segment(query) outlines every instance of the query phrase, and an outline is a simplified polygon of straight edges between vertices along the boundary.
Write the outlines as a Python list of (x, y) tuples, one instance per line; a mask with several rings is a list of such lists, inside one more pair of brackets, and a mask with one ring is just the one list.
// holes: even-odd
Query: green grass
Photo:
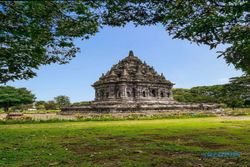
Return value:
[[(140, 166), (144, 167), (151, 166), (217, 166), (246, 166), (250, 164), (250, 119), (245, 120), (237, 119), (228, 120), (217, 117), (209, 117), (206, 118), (172, 119), (149, 120), (100, 121), (78, 122), (66, 122), (35, 124), (20, 124), (0, 125), (0, 166), (33, 166), (96, 166)], [(217, 152), (220, 151), (241, 152), (240, 158), (202, 158), (200, 155), (205, 152)]]

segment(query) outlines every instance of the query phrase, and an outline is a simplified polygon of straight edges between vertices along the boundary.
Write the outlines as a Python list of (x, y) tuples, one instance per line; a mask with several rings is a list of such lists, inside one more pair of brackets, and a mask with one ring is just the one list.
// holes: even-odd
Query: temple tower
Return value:
[(128, 56), (112, 67), (106, 74), (101, 76), (97, 82), (92, 85), (95, 89), (96, 94), (95, 95), (95, 102), (115, 102), (124, 103), (129, 102), (156, 103), (154, 102), (166, 103), (173, 100), (171, 88), (175, 85), (168, 80), (166, 80), (163, 74), (159, 75), (155, 70), (144, 62), (144, 63), (130, 51)]

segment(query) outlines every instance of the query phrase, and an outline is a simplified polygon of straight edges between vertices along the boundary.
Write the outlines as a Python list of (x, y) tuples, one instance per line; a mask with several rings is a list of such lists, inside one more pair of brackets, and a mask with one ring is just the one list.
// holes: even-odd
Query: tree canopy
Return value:
[(54, 98), (56, 103), (57, 103), (60, 108), (68, 106), (70, 106), (70, 98), (67, 96), (62, 95), (58, 96)]
[(249, 74), (250, 72), (250, 1), (246, 0), (233, 0), (229, 1), (223, 0), (199, 0), (195, 1), (191, 0), (163, 0), (141, 1), (128, 0), (128, 1), (120, 0), (110, 1), (107, 5), (107, 11), (104, 13), (105, 23), (109, 25), (123, 25), (130, 21), (131, 21), (138, 25), (152, 25), (160, 23), (164, 25), (169, 34), (178, 39), (185, 39), (198, 44), (204, 44), (210, 46), (211, 50), (221, 44), (227, 44), (228, 48), (224, 51), (221, 51), (219, 56), (221, 56), (225, 59), (227, 63), (232, 64), (238, 69), (240, 69)]
[(30, 91), (25, 88), (17, 88), (9, 86), (0, 86), (0, 107), (3, 107), (5, 112), (8, 112), (8, 109), (13, 106), (17, 106), (25, 104), (29, 104), (32, 103), (35, 99), (35, 95), (30, 92), (32, 91)]
[(79, 49), (73, 43), (73, 38), (80, 37), (84, 40), (97, 32), (98, 28), (97, 16), (91, 11), (95, 6), (95, 4), (87, 1), (26, 1), (2, 1), (0, 8), (1, 27), (0, 36), (1, 45), (0, 50), (0, 83), (4, 83), (11, 80), (22, 79), (27, 79), (35, 76), (36, 74), (35, 70), (39, 68), (42, 65), (54, 63), (64, 64), (73, 58)]
[(233, 0), (229, 1), (223, 0), (199, 0), (195, 1), (191, 0), (153, 0), (149, 1), (135, 0), (106, 0), (102, 1), (82, 0), (77, 1), (4, 1), (0, 2), (0, 16), (1, 20), (0, 43), (0, 83), (4, 83), (11, 80), (22, 79), (27, 79), (36, 76), (36, 70), (42, 65), (54, 63), (64, 64), (70, 61), (79, 50), (73, 43), (74, 38), (86, 39), (98, 32), (99, 28), (105, 25), (114, 26), (124, 26), (130, 21), (136, 25), (149, 25), (162, 24), (173, 38), (184, 39), (200, 44), (208, 45), (212, 49), (221, 44), (226, 44), (226, 50), (220, 52), (219, 56), (222, 56), (228, 64), (233, 64), (235, 67), (250, 75), (250, 1), (246, 0)]
[(45, 109), (48, 110), (54, 110), (58, 109), (58, 107), (57, 103), (54, 103), (56, 102), (52, 100), (47, 102), (44, 104)]

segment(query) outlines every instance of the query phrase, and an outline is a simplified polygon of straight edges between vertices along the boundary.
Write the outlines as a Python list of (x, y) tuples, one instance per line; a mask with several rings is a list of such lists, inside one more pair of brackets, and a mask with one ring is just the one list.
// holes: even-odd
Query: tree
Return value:
[(0, 22), (1, 26), (0, 37), (0, 83), (6, 83), (7, 81), (19, 79), (28, 79), (34, 77), (37, 73), (33, 70), (37, 70), (42, 65), (54, 63), (64, 64), (73, 58), (79, 49), (73, 43), (74, 38), (79, 37), (83, 39), (87, 39), (98, 31), (98, 16), (92, 12), (96, 7), (95, 3), (92, 1), (0, 1)]
[(193, 100), (193, 96), (190, 91), (190, 89), (176, 88), (175, 88), (171, 91), (173, 91), (173, 98), (178, 101), (181, 102), (192, 102)]
[(223, 103), (227, 105), (228, 107), (232, 107), (233, 109), (236, 107), (244, 107), (248, 104), (248, 100), (250, 96), (250, 78), (246, 76), (242, 76), (244, 77), (236, 77), (231, 79), (230, 83), (224, 85), (202, 86), (194, 87), (190, 89), (183, 89), (177, 88), (173, 89), (173, 93), (174, 99), (180, 102), (201, 103)]
[(185, 89), (175, 88), (173, 91), (174, 99), (181, 102), (185, 102), (200, 103), (221, 103), (225, 102), (223, 100), (225, 96), (224, 91), (225, 93), (224, 86), (225, 85), (214, 85), (212, 86), (202, 86), (194, 87), (190, 89)]
[(244, 105), (248, 106), (250, 95), (250, 76), (248, 75), (243, 76), (239, 77), (237, 77), (231, 78), (230, 83), (225, 85), (225, 86), (227, 97), (231, 97), (229, 98), (227, 98), (226, 101), (227, 105), (233, 108), (233, 109), (236, 107), (241, 107)]
[(246, 0), (233, 0), (229, 1), (221, 0), (162, 0), (140, 1), (142, 0), (107, 0), (101, 1), (83, 0), (77, 1), (4, 1), (0, 2), (0, 16), (1, 20), (0, 43), (0, 83), (5, 83), (11, 80), (22, 79), (28, 79), (36, 75), (35, 70), (44, 65), (54, 63), (64, 64), (73, 58), (79, 49), (74, 45), (73, 40), (75, 38), (87, 39), (98, 31), (99, 28), (105, 25), (116, 26), (123, 26), (129, 22), (133, 22), (136, 25), (149, 25), (162, 24), (173, 38), (181, 39), (185, 39), (195, 43), (208, 45), (212, 49), (221, 44), (227, 44), (226, 50), (220, 52), (220, 56), (224, 58), (228, 64), (233, 64), (237, 69), (241, 69), (246, 73), (250, 74), (250, 28), (249, 24), (250, 16), (250, 1)]
[(249, 24), (250, 20), (250, 0), (232, 0), (228, 1), (224, 0), (160, 0), (147, 1), (131, 0), (115, 0), (113, 1), (107, 1), (106, 10), (103, 15), (104, 20), (104, 24), (116, 26), (122, 26), (131, 21), (138, 25), (148, 25), (163, 24), (170, 35), (173, 35), (173, 38), (184, 39), (197, 43), (198, 45), (203, 44), (207, 45), (212, 49), (221, 44), (227, 44), (228, 47), (223, 51), (221, 51), (219, 56), (222, 56), (228, 64), (233, 64), (238, 69), (240, 69), (246, 73), (250, 74), (250, 28)]
[(3, 107), (5, 112), (8, 112), (10, 107), (15, 106), (19, 106), (21, 105), (33, 103), (33, 102), (35, 99), (35, 95), (30, 92), (32, 91), (30, 91), (25, 88), (17, 88), (9, 86), (0, 86), (0, 107)]
[(45, 106), (46, 102), (44, 101), (36, 101), (35, 104), (36, 109), (40, 110), (45, 109)]
[(55, 110), (59, 107), (58, 106), (54, 101), (49, 101), (45, 103), (45, 109), (48, 110)]
[(68, 96), (66, 96), (60, 95), (62, 96), (58, 96), (54, 98), (56, 102), (60, 108), (65, 107), (70, 105), (70, 100)]
[(242, 95), (242, 96), (246, 97), (250, 97), (250, 75), (245, 75), (238, 77), (234, 77), (230, 79), (230, 84), (239, 89)]
[(241, 88), (233, 84), (226, 84), (225, 87), (225, 93), (226, 97), (224, 98), (224, 102), (227, 106), (232, 108), (233, 109), (237, 107), (241, 107), (243, 106), (245, 101), (242, 95), (243, 93)]

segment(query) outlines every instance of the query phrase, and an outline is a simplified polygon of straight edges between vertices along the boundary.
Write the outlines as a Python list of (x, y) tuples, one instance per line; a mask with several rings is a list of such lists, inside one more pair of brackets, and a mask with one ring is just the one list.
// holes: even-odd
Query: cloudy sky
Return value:
[(223, 50), (223, 47), (211, 51), (207, 46), (198, 46), (188, 41), (175, 39), (174, 41), (161, 26), (141, 27), (135, 27), (131, 24), (123, 28), (116, 28), (106, 27), (89, 40), (83, 41), (77, 39), (75, 42), (77, 46), (81, 48), (81, 52), (67, 65), (50, 65), (41, 67), (38, 71), (38, 76), (32, 79), (25, 81), (21, 81), (9, 82), (8, 85), (19, 87), (25, 87), (32, 91), (36, 96), (38, 100), (52, 100), (55, 96), (62, 95), (66, 95), (70, 97), (72, 102), (91, 100), (94, 98), (94, 90), (91, 86), (101, 75), (111, 68), (111, 66), (128, 55), (129, 50), (133, 50), (135, 55), (148, 64), (153, 66), (158, 73), (163, 73), (168, 79), (174, 83), (176, 88), (190, 88), (196, 86), (220, 84), (227, 83), (229, 78), (241, 75), (241, 71), (236, 71), (232, 66), (228, 66), (222, 58), (218, 59), (216, 51)]

